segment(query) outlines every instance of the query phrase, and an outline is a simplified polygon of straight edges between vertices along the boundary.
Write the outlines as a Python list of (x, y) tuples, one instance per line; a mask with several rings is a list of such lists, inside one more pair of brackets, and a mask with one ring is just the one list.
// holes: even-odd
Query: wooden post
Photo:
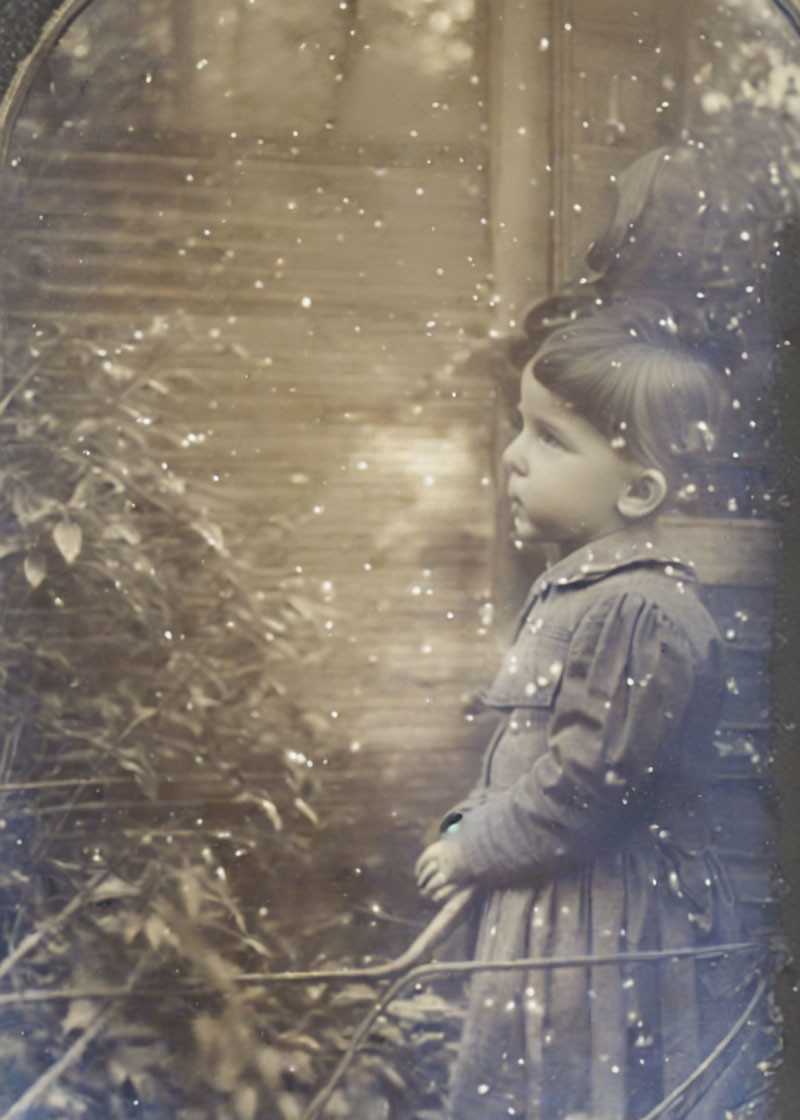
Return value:
[(536, 298), (546, 295), (552, 283), (551, 248), (552, 173), (551, 166), (552, 91), (551, 0), (501, 0), (489, 6), (489, 47), (490, 199), (489, 216), (493, 249), (493, 278), (498, 299), (494, 327), (500, 334), (515, 328), (517, 311)]

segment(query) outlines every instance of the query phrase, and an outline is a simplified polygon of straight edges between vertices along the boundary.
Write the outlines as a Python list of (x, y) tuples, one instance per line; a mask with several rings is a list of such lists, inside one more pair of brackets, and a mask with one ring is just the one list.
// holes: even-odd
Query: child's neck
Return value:
[(648, 542), (656, 542), (658, 538), (658, 518), (654, 516), (640, 521), (624, 523), (595, 536), (589, 540), (572, 544), (568, 543), (547, 545), (545, 550), (548, 566), (584, 551), (590, 551), (594, 548), (605, 549), (608, 543), (618, 541), (629, 546), (639, 544), (643, 546)]

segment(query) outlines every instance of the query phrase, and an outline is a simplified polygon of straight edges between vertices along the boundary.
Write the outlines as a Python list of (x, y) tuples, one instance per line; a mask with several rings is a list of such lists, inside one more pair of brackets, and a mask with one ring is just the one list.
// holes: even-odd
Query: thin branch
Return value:
[(80, 1059), (89, 1045), (107, 1024), (115, 1009), (113, 1004), (99, 1012), (78, 1038), (68, 1049), (57, 1062), (50, 1066), (24, 1094), (3, 1115), (0, 1120), (22, 1120), (29, 1115), (29, 1109), (57, 1083), (66, 1071)]
[(119, 784), (131, 784), (133, 780), (130, 776), (98, 776), (86, 778), (53, 779), (34, 781), (0, 783), (0, 794), (26, 792), (38, 790), (66, 788), (77, 786), (93, 786)]
[(3, 737), (2, 754), (0, 758), (0, 777), (4, 778), (11, 772), (11, 765), (15, 757), (24, 725), (22, 720), (18, 720), (11, 731)]
[[(376, 1021), (394, 999), (410, 986), (423, 978), (432, 976), (443, 971), (439, 965), (426, 965), (415, 969), (395, 981), (380, 998), (358, 1026), (348, 1047), (325, 1086), (313, 1097), (301, 1120), (315, 1120), (328, 1102), (351, 1064), (357, 1051)], [(766, 981), (762, 975), (745, 1010), (722, 1040), (692, 1074), (642, 1120), (664, 1120), (671, 1105), (705, 1078), (718, 1059), (722, 1056), (746, 1025), (766, 990)], [(480, 967), (481, 971), (497, 971), (532, 967), (531, 963), (522, 961), (486, 962)], [(537, 961), (536, 967), (545, 967), (547, 962), (553, 967), (566, 967), (567, 958), (546, 962)], [(628, 959), (632, 957), (646, 958), (659, 957), (659, 952), (613, 956)], [(593, 958), (593, 963), (609, 963), (609, 958)], [(681, 955), (702, 956), (696, 951), (681, 951)], [(720, 946), (717, 951), (730, 951), (735, 946)], [(588, 958), (572, 958), (571, 962)], [(487, 969), (489, 963), (496, 967)]]
[(4, 413), (12, 401), (23, 388), (39, 373), (45, 363), (41, 361), (33, 364), (19, 380), (14, 384), (0, 401), (0, 416)]
[[(492, 961), (444, 961), (416, 966), (398, 979), (380, 999), (381, 1007), (395, 998), (395, 987), (403, 988), (409, 982), (454, 975), (467, 975), (478, 972), (518, 971), (548, 971), (567, 968), (585, 968), (688, 959), (709, 960), (732, 953), (753, 952), (767, 953), (769, 946), (754, 942), (736, 942), (696, 949), (682, 949), (554, 958), (526, 958)], [(367, 968), (319, 970), (275, 973), (244, 973), (231, 977), (232, 984), (257, 989), (274, 984), (374, 981), (391, 978), (398, 972), (396, 960), (386, 964)], [(163, 984), (157, 988), (142, 987), (133, 992), (126, 987), (35, 989), (0, 994), (0, 1008), (16, 1005), (84, 999), (164, 999), (167, 990)], [(218, 987), (189, 980), (169, 984), (169, 993), (193, 995), (212, 995), (218, 991)]]
[(94, 890), (109, 872), (104, 870), (93, 876), (77, 895), (56, 915), (44, 923), (25, 937), (13, 951), (0, 961), (0, 979), (4, 976), (25, 956), (30, 952), (46, 937), (53, 932), (73, 913), (82, 906)]
[[(46, 1094), (50, 1091), (67, 1071), (79, 1061), (90, 1044), (102, 1031), (116, 1011), (116, 1003), (112, 1003), (99, 1011), (79, 1036), (58, 1060), (45, 1071), (2, 1116), (0, 1120), (24, 1120), (29, 1114), (29, 1110)], [(133, 987), (147, 962), (142, 959), (132, 973), (125, 987), (128, 991)]]

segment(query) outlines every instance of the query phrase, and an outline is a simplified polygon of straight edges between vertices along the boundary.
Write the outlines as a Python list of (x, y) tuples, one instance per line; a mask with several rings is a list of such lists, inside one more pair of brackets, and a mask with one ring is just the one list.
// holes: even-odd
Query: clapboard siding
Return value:
[(21, 284), (35, 284), (37, 304), (78, 312), (82, 301), (106, 312), (184, 307), (209, 315), (220, 311), (285, 316), (304, 296), (331, 309), (346, 306), (354, 316), (378, 315), (387, 308), (418, 319), (422, 311), (459, 318), (461, 329), (475, 324), (476, 286), (487, 274), (481, 174), (465, 170), (457, 158), (437, 160), (445, 167), (372, 166), (352, 152), (359, 165), (252, 158), (231, 161), (134, 155), (129, 153), (37, 151), (35, 147), (18, 158), (6, 193), (14, 212), (13, 245)]
[[(11, 272), (6, 287), (11, 328), (69, 317), (101, 339), (126, 324), (146, 330), (152, 318), (181, 311), (192, 337), (165, 354), (154, 376), (184, 385), (177, 395), (153, 397), (150, 431), (174, 424), (206, 439), (167, 452), (171, 467), (192, 477), (216, 505), (224, 494), (232, 521), (253, 526), (240, 550), (255, 587), (284, 582), (328, 607), (331, 626), (314, 652), (319, 663), (275, 670), (295, 700), (329, 722), (332, 748), (313, 761), (327, 791), (319, 805), (342, 811), (368, 800), (376, 812), (364, 835), (365, 846), (391, 828), (417, 830), (471, 780), (477, 748), (473, 726), (463, 721), (463, 701), (484, 682), (494, 641), (481, 625), (494, 518), (486, 414), (493, 405), (489, 373), (454, 371), (465, 345), (486, 333), (489, 312), (480, 285), (489, 271), (483, 179), (454, 158), (439, 157), (434, 166), (379, 166), (354, 153), (300, 162), (254, 154), (241, 162), (206, 157), (178, 158), (145, 153), (44, 151), (31, 145), (20, 153), (8, 191)], [(179, 827), (185, 814), (224, 811), (196, 774), (163, 786), (149, 823)], [(105, 802), (118, 828), (135, 830), (149, 815), (128, 805), (133, 791), (123, 786), (91, 800), (70, 827), (91, 834)], [(298, 527), (276, 556), (269, 517), (284, 512)], [(242, 376), (230, 348), (240, 346), (263, 364)], [(242, 757), (243, 771), (258, 775), (258, 758)]]

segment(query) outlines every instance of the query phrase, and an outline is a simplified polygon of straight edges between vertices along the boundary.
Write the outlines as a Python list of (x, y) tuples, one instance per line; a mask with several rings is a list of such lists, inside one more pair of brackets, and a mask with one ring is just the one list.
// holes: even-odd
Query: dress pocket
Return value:
[(570, 632), (563, 628), (542, 626), (536, 629), (526, 627), (506, 654), (499, 672), (484, 696), (484, 702), (491, 707), (503, 709), (523, 709), (552, 708), (563, 674), (565, 660), (571, 637)]

